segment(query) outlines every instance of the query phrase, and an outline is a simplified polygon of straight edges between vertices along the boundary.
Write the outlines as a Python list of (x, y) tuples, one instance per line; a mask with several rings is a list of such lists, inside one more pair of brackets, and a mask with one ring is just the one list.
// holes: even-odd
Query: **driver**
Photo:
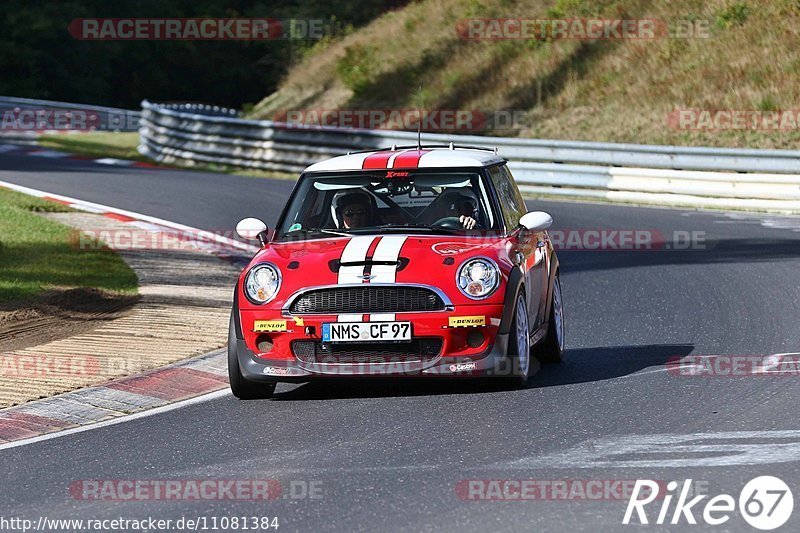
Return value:
[(366, 193), (358, 191), (338, 192), (334, 197), (333, 204), (336, 218), (337, 226), (345, 229), (358, 228), (367, 226), (372, 218), (372, 205), (369, 197)]
[(445, 191), (437, 200), (439, 207), (439, 212), (440, 218), (447, 218), (451, 217), (458, 218), (464, 229), (474, 229), (478, 224), (476, 219), (477, 213), (477, 203), (470, 190), (468, 194), (462, 191)]

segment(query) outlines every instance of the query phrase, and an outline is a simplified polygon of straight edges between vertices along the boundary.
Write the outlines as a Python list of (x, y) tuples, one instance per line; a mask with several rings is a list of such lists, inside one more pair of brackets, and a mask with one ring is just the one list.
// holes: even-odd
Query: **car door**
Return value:
[(546, 232), (532, 233), (520, 227), (519, 220), (528, 211), (515, 180), (506, 165), (499, 165), (489, 170), (490, 175), (501, 207), (505, 224), (513, 246), (511, 256), (517, 260), (524, 275), (526, 291), (526, 300), (530, 322), (532, 329), (538, 326), (542, 321), (541, 312), (547, 285), (548, 259), (545, 252), (546, 248), (542, 244), (546, 242)]

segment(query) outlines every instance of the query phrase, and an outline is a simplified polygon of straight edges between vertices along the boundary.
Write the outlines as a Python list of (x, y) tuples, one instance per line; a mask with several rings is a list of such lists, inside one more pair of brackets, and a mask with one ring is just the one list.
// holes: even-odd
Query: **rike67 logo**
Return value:
[[(709, 495), (697, 495), (689, 499), (692, 493), (692, 479), (686, 479), (681, 486), (675, 480), (666, 484), (666, 492), (658, 490), (664, 485), (651, 480), (637, 480), (627, 506), (622, 524), (644, 524), (673, 525), (698, 524), (697, 514), (705, 525), (717, 526), (727, 523), (737, 511), (737, 502), (732, 495), (719, 494), (703, 502)], [(761, 530), (773, 530), (785, 524), (791, 516), (793, 509), (793, 496), (791, 490), (781, 479), (771, 476), (759, 476), (749, 481), (742, 489), (738, 497), (738, 511), (742, 518), (752, 527)], [(658, 500), (657, 504), (646, 510), (646, 506)]]

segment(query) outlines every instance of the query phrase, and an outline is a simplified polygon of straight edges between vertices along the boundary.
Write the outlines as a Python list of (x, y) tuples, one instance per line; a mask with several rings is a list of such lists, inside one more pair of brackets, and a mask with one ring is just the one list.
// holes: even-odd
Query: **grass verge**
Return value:
[(105, 157), (141, 161), (150, 161), (136, 151), (139, 141), (139, 132), (90, 132), (71, 135), (65, 134), (46, 134), (39, 137), (38, 144), (44, 147), (81, 155), (100, 158)]
[(138, 132), (91, 132), (72, 135), (56, 134), (45, 134), (39, 137), (38, 144), (43, 147), (89, 157), (98, 158), (113, 158), (146, 162), (168, 168), (212, 172), (263, 178), (297, 180), (297, 175), (289, 173), (251, 169), (243, 169), (221, 165), (197, 164), (190, 166), (183, 166), (158, 163), (138, 153), (139, 136)]
[(94, 288), (121, 294), (135, 294), (137, 290), (137, 276), (119, 255), (99, 246), (92, 249), (79, 249), (74, 244), (75, 230), (37, 215), (36, 212), (63, 212), (71, 210), (59, 204), (0, 188), (0, 273), (0, 302), (28, 299), (49, 289)]

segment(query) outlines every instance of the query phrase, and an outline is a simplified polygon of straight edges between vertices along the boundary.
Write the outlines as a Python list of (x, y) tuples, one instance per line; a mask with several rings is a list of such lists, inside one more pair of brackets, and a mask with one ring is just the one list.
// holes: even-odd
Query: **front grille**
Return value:
[(353, 344), (332, 344), (311, 340), (296, 340), (291, 343), (292, 353), (302, 362), (313, 364), (364, 364), (387, 363), (418, 363), (433, 360), (438, 356), (442, 349), (443, 341), (442, 337), (420, 337), (406, 343), (375, 343)]
[(437, 293), (429, 289), (421, 287), (397, 286), (372, 286), (366, 285), (362, 287), (338, 287), (310, 290), (299, 297), (291, 304), (290, 313), (295, 314), (318, 313), (356, 313), (437, 311), (445, 309), (445, 303)]

